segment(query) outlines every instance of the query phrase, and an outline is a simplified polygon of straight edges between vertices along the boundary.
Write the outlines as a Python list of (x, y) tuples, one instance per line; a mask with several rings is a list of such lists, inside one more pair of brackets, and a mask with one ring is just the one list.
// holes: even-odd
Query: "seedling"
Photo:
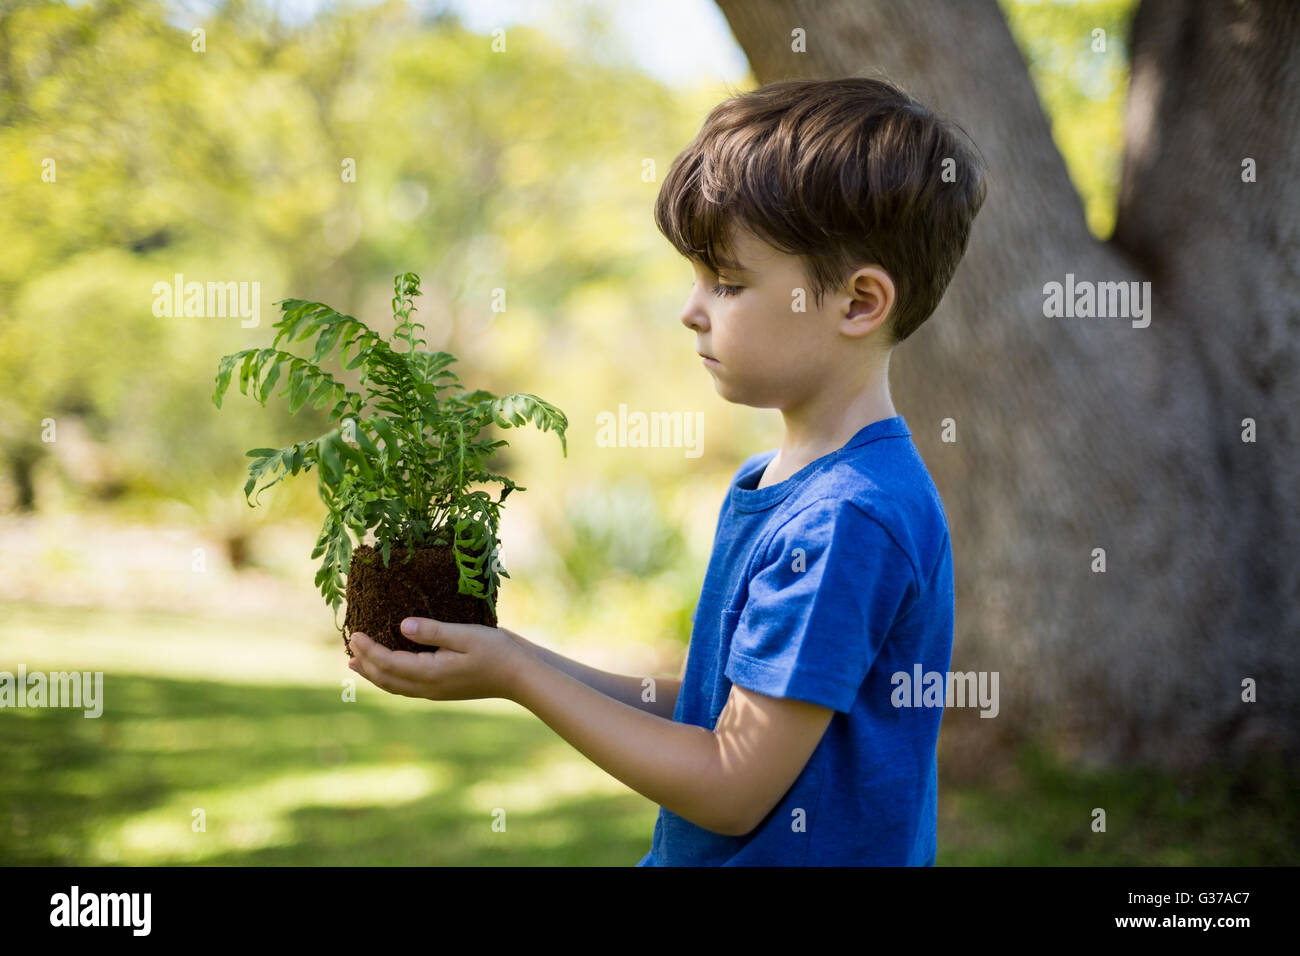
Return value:
[[(238, 366), (240, 391), (263, 405), (287, 370), (283, 391), (293, 415), (308, 401), (317, 409), (332, 404), (328, 418), (338, 425), (322, 435), (280, 448), (254, 448), (244, 493), (251, 508), (263, 492), (287, 476), (316, 469), (327, 513), (312, 558), (324, 557), (314, 581), (335, 613), (345, 596), (348, 606), (342, 633), (346, 647), (351, 632), (358, 629), (393, 649), (426, 651), (431, 648), (405, 640), (398, 629), (402, 617), (417, 616), (495, 625), (500, 577), (510, 577), (499, 561), (498, 530), (501, 504), (511, 492), (527, 490), (506, 476), (489, 472), (487, 464), (494, 451), (508, 442), (477, 437), (487, 426), (515, 427), (531, 423), (544, 431), (555, 430), (567, 458), (566, 417), (558, 408), (529, 393), (498, 397), (484, 390), (467, 391), (449, 367), (458, 360), (448, 352), (428, 352), (415, 332), (425, 327), (411, 320), (413, 298), (421, 294), (417, 274), (395, 276), (392, 304), (396, 326), (392, 339), (402, 352), (360, 321), (321, 303), (288, 298), (277, 303), (282, 313), (272, 347), (239, 351), (221, 358), (213, 400), (218, 409)], [(344, 369), (360, 368), (359, 385), (367, 394), (351, 391), (319, 365), (337, 349)], [(276, 347), (317, 336), (311, 361)], [(499, 482), (499, 497), (469, 486)], [(390, 568), (390, 557), (396, 545), (406, 568)], [(385, 574), (376, 569), (375, 554), (382, 555)], [(377, 548), (362, 543), (372, 530)], [(346, 596), (341, 580), (347, 567)]]

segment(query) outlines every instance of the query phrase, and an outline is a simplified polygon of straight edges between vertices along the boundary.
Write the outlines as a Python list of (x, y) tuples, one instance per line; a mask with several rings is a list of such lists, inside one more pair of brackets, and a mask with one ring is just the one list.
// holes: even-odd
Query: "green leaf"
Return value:
[(320, 308), (308, 313), (307, 320), (299, 333), (295, 328), (297, 334), (289, 339), (289, 342), (302, 341), (311, 336), (318, 326), (330, 317), (338, 314), (326, 306), (321, 306)]
[(317, 342), (312, 359), (313, 363), (318, 364), (327, 356), (337, 341), (344, 328), (344, 323), (336, 322), (325, 330)]
[(240, 390), (242, 394), (248, 395), (247, 388), (250, 374), (257, 354), (257, 350), (248, 350), (244, 353), (244, 357), (240, 372)]
[(356, 436), (359, 447), (366, 455), (377, 458), (380, 453), (379, 449), (366, 432), (363, 426), (367, 423), (359, 423), (356, 429)]
[(313, 407), (319, 409), (329, 402), (335, 390), (335, 383), (326, 378), (322, 378), (312, 394), (309, 400)]
[(346, 365), (346, 369), (352, 369), (363, 363), (369, 356), (369, 350), (363, 343), (353, 360)]
[(291, 381), (290, 402), (289, 409), (291, 413), (296, 413), (306, 401), (308, 396), (312, 389), (312, 382), (307, 378), (305, 369), (300, 369), (303, 374), (299, 374), (299, 380), (295, 383)]
[(373, 471), (367, 457), (361, 449), (353, 446), (342, 440), (341, 435), (335, 446), (339, 450), (345, 461), (355, 462), (357, 468), (364, 480), (369, 481), (373, 479)]
[(401, 448), (401, 444), (395, 431), (390, 423), (381, 419), (372, 420), (372, 426), (383, 441), (391, 459), (395, 459)]
[(242, 352), (226, 355), (220, 360), (219, 369), (216, 379), (214, 392), (212, 397), (216, 407), (221, 408), (223, 396), (228, 389), (233, 371), (234, 363), (242, 358), (247, 352)]
[(262, 382), (259, 397), (259, 402), (264, 405), (281, 373), (281, 362), (275, 362), (270, 368)]
[(341, 531), (339, 542), (339, 564), (343, 567), (349, 567), (353, 548), (352, 541), (345, 531)]
[(327, 436), (319, 440), (318, 445), (319, 455), (325, 475), (333, 481), (337, 482), (342, 479), (343, 471), (338, 449)]
[(261, 494), (281, 481), (286, 476), (282, 474), (272, 481), (258, 489), (257, 495), (254, 503), (259, 503)]

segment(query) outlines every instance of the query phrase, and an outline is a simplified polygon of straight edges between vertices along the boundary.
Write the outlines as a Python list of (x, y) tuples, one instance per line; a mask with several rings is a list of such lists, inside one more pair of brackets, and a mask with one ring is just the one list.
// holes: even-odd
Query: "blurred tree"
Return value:
[[(445, 14), (424, 18), (400, 1), (356, 9), (327, 9), (301, 27), (286, 28), (259, 2), (226, 3), (205, 20), (203, 51), (160, 0), (66, 4), (26, 0), (0, 10), (0, 375), (0, 446), (19, 507), (38, 508), (32, 473), (43, 457), (39, 422), (89, 406), (89, 439), (106, 447), (135, 493), (203, 502), (209, 487), (241, 487), (247, 436), (256, 428), (259, 442), (284, 443), (322, 429), (324, 413), (309, 408), (292, 418), (283, 401), (270, 401), (271, 427), (250, 401), (221, 417), (208, 401), (217, 357), (239, 348), (269, 344), (275, 299), (291, 296), (330, 301), (389, 332), (391, 275), (417, 270), (427, 290), (419, 304), (431, 346), (457, 352), (475, 386), (546, 393), (548, 379), (587, 399), (586, 389), (546, 354), (569, 351), (577, 331), (562, 319), (588, 286), (618, 285), (621, 313), (607, 308), (598, 318), (611, 346), (631, 321), (626, 286), (644, 272), (648, 249), (671, 255), (645, 223), (653, 187), (641, 179), (642, 157), (662, 155), (684, 134), (681, 105), (634, 69), (588, 66), (531, 29), (511, 28), (507, 56)], [(260, 325), (243, 329), (235, 317), (155, 317), (153, 286), (180, 274), (188, 281), (248, 281), (261, 287)], [(647, 357), (596, 346), (585, 353), (615, 370), (609, 380), (626, 383)]]
[[(263, 409), (242, 395), (219, 414), (209, 401), (219, 355), (270, 343), (275, 300), (290, 296), (328, 301), (388, 333), (392, 275), (409, 269), (423, 277), (419, 312), (430, 346), (457, 353), (465, 382), (497, 392), (527, 391), (552, 397), (578, 429), (568, 460), (520, 435), (493, 469), (519, 475), (542, 512), (565, 481), (615, 482), (628, 473), (668, 478), (654, 494), (684, 477), (721, 485), (756, 429), (709, 427), (709, 459), (599, 447), (582, 437), (598, 411), (618, 405), (698, 409), (716, 397), (674, 312), (689, 284), (689, 269), (654, 230), (649, 214), (656, 187), (646, 162), (667, 163), (713, 90), (679, 96), (613, 56), (600, 63), (601, 37), (567, 47), (532, 29), (513, 24), (502, 51), (444, 11), (429, 16), (401, 2), (323, 9), (308, 21), (287, 27), (259, 0), (193, 8), (157, 0), (22, 1), (0, 5), (0, 330), (0, 499), (39, 512), (44, 475), (58, 456), (40, 440), (40, 423), (84, 412), (86, 442), (98, 447), (128, 491), (113, 510), (192, 523), (225, 543), (231, 561), (257, 560), (262, 523), (285, 515), (322, 516), (312, 482), (278, 486), (253, 510), (230, 496), (242, 488), (249, 446), (282, 445), (324, 430), (324, 412), (305, 407), (295, 418), (278, 395)], [(246, 281), (260, 285), (260, 325), (243, 329), (236, 317), (155, 317), (153, 285), (184, 281)], [(664, 571), (640, 588), (661, 617), (688, 621), (699, 580)], [(623, 521), (613, 509), (590, 517), (586, 530), (625, 559), (628, 529), (598, 529), (596, 520)], [(552, 618), (569, 585), (562, 572), (593, 567), (564, 559), (555, 587), (535, 582)], [(628, 638), (669, 631), (652, 615), (629, 614)], [(630, 591), (644, 581), (609, 572), (599, 585)], [(86, 469), (68, 470), (87, 504), (94, 495)], [(190, 28), (205, 30), (201, 52)], [(356, 370), (339, 374), (355, 388)]]
[[(1004, 719), (1026, 737), (1046, 730), (1064, 747), (1101, 760), (1132, 758), (1183, 764), (1255, 749), (1298, 749), (1300, 697), (1285, 690), (1299, 682), (1300, 546), (1300, 437), (1292, 412), (1300, 377), (1300, 275), (1297, 270), (1300, 182), (1292, 174), (1300, 155), (1300, 6), (1280, 0), (1143, 2), (1133, 24), (1122, 178), (1114, 238), (1095, 240), (1003, 14), (994, 1), (717, 0), (759, 79), (838, 76), (877, 68), (967, 129), (990, 163), (990, 192), (967, 255), (936, 318), (895, 355), (896, 396), (945, 498), (956, 554), (958, 625), (954, 667), (1001, 671)], [(1126, 319), (1045, 319), (1044, 285), (1067, 276), (1099, 281), (1149, 281), (1154, 297), (1150, 326), (1134, 329)], [(1242, 704), (1244, 678), (1260, 681), (1260, 704)], [(792, 52), (791, 29), (806, 30), (807, 52)], [(957, 442), (939, 440), (946, 419), (957, 422)], [(1106, 574), (1091, 571), (1097, 547), (1107, 551)], [(1258, 427), (1259, 441), (1242, 441), (1247, 418)]]

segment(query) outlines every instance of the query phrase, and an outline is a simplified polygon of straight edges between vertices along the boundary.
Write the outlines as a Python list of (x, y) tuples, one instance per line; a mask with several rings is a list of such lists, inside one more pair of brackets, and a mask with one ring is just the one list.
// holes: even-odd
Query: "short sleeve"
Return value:
[(777, 531), (748, 584), (748, 595), (736, 625), (724, 671), (732, 683), (770, 696), (796, 698), (848, 713), (894, 621), (916, 596), (913, 562), (883, 525), (855, 503), (844, 499), (824, 499), (802, 509)]

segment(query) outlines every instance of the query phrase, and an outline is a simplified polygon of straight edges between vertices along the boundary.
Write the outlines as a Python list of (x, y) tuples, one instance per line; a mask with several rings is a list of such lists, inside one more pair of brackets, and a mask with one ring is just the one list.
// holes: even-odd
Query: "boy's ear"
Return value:
[(879, 266), (866, 266), (856, 271), (850, 279), (846, 290), (845, 309), (841, 330), (848, 335), (856, 337), (869, 334), (884, 325), (892, 311), (895, 300), (896, 292), (892, 278)]

